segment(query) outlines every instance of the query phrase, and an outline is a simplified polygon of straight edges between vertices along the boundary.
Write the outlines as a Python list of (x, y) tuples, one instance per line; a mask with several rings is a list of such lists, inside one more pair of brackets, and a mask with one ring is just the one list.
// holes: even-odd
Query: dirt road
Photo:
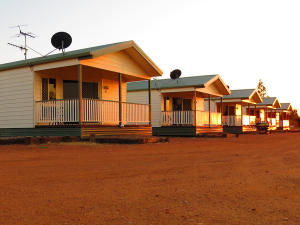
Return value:
[(56, 144), (21, 146), (23, 145), (0, 146), (0, 224), (7, 225), (22, 224), (26, 225), (55, 224), (66, 224), (75, 225), (79, 224), (140, 225), (146, 224), (179, 225), (212, 225), (243, 224), (289, 225), (300, 224), (300, 133), (256, 135), (245, 135), (238, 138), (216, 139), (184, 138), (174, 138), (168, 143), (137, 145), (67, 144)]

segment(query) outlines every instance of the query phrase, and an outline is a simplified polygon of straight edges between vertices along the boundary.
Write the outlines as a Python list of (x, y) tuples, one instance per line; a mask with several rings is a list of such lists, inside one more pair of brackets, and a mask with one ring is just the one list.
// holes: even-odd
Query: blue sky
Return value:
[[(281, 102), (290, 102), (300, 110), (299, 89), (298, 85), (300, 72), (300, 34), (299, 27), (300, 15), (298, 11), (300, 4), (295, 0), (276, 1), (258, 0), (247, 1), (241, 0), (187, 0), (183, 1), (173, 0), (154, 0), (150, 1), (142, 0), (88, 0), (84, 1), (72, 0), (43, 0), (0, 0), (0, 64), (17, 60), (23, 59), (23, 55), (18, 49), (8, 46), (7, 42), (22, 44), (21, 39), (11, 37), (18, 31), (9, 27), (20, 24), (29, 24), (23, 29), (34, 33), (39, 37), (29, 40), (29, 46), (44, 54), (52, 50), (50, 39), (53, 34), (58, 31), (65, 31), (71, 34), (73, 38), (73, 42), (69, 50), (128, 40), (134, 40), (153, 60), (164, 72), (163, 78), (168, 78), (171, 70), (178, 68), (182, 70), (184, 76), (219, 74), (231, 89), (255, 88), (261, 77), (270, 96), (277, 96)], [(37, 57), (36, 53), (30, 52), (29, 57)]]

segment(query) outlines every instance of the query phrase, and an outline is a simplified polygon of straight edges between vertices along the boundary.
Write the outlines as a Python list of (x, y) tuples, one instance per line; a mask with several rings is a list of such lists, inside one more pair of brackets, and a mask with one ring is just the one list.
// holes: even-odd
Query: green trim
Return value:
[(243, 127), (241, 126), (223, 126), (223, 132), (225, 133), (238, 134), (242, 134), (243, 132)]
[(81, 128), (0, 128), (0, 137), (5, 137), (32, 136), (76, 136), (81, 137)]
[(196, 136), (196, 127), (181, 127), (172, 126), (168, 127), (153, 127), (152, 130), (152, 135), (157, 136)]
[(92, 52), (109, 47), (120, 44), (126, 42), (118, 42), (120, 43), (116, 43), (99, 46), (82, 49), (72, 51), (68, 52), (56, 54), (40, 57), (25, 60), (17, 61), (0, 65), (0, 71), (23, 67), (32, 66), (40, 64), (46, 63), (63, 60), (75, 58), (84, 59), (90, 57), (92, 57)]
[[(170, 79), (163, 79), (151, 80), (151, 90), (165, 89), (174, 88), (186, 88), (188, 87), (201, 88), (205, 87), (205, 84), (215, 77), (219, 75), (215, 74), (213, 75), (205, 75), (199, 76), (185, 77), (174, 80)], [(148, 90), (148, 81), (137, 81), (135, 82), (131, 82), (127, 83), (127, 90), (128, 92), (135, 91), (139, 91)]]

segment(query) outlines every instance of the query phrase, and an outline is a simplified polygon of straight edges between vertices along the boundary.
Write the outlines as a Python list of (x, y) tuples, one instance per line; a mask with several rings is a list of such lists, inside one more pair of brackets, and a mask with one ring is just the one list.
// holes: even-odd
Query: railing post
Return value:
[(78, 67), (78, 120), (80, 126), (82, 122), (82, 65), (79, 64)]
[(152, 121), (152, 117), (151, 102), (151, 80), (152, 79), (148, 80), (148, 97), (149, 111), (149, 124), (151, 127)]
[(220, 97), (220, 106), (221, 120), (221, 125), (223, 125), (223, 97)]
[(118, 74), (119, 78), (119, 125), (121, 128), (122, 124), (122, 77), (121, 73)]
[(195, 128), (197, 125), (197, 117), (196, 119), (197, 113), (197, 95), (195, 89), (194, 92), (194, 122), (193, 120)]

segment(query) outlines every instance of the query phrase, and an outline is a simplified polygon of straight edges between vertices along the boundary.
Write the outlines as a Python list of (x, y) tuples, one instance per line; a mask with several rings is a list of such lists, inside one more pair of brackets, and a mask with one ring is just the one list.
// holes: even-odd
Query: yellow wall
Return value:
[[(102, 100), (108, 100), (119, 101), (119, 81), (117, 80), (102, 79)], [(122, 84), (122, 102), (126, 102), (127, 96), (126, 98), (127, 91), (127, 87), (126, 82), (123, 81)]]
[(152, 76), (149, 76), (147, 72), (134, 60), (133, 61), (132, 57), (124, 50), (112, 53), (103, 55), (92, 59), (81, 60), (81, 64), (110, 71), (119, 72), (125, 74), (136, 76), (142, 78), (148, 79)]
[(236, 116), (241, 116), (242, 114), (242, 106), (240, 104), (236, 104), (235, 113)]
[[(42, 78), (51, 78), (56, 79), (56, 99), (63, 99), (63, 80), (78, 80), (76, 70), (69, 68), (69, 70), (58, 71), (56, 70), (49, 70), (42, 72), (35, 72), (35, 77), (34, 82), (35, 80), (34, 97), (35, 101), (42, 101)], [(102, 73), (97, 74), (93, 73), (87, 73), (89, 74), (83, 72), (82, 78), (83, 82), (98, 82), (98, 99), (109, 100), (119, 101), (119, 84), (118, 77), (114, 76), (102, 75)], [(122, 81), (122, 101), (126, 102), (126, 92), (127, 94), (126, 85), (126, 81)], [(108, 87), (108, 89), (103, 89), (104, 86)]]

